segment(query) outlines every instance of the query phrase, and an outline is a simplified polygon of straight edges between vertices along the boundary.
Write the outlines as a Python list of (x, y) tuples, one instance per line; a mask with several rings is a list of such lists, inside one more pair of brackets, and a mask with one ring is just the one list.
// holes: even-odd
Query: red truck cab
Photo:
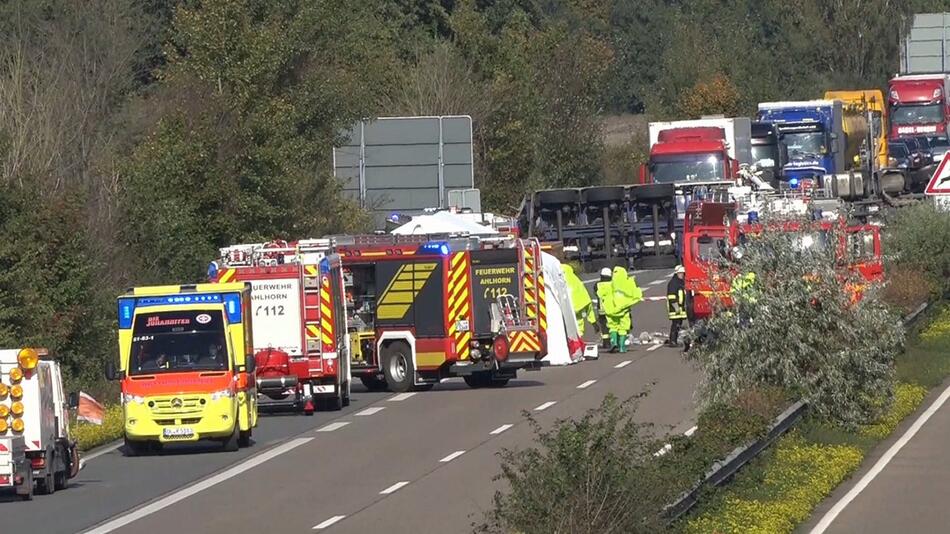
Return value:
[(657, 142), (651, 146), (649, 163), (640, 167), (640, 183), (671, 183), (682, 184), (717, 183), (734, 181), (738, 171), (738, 162), (730, 157), (723, 129), (716, 127), (687, 127), (663, 130), (659, 133)]
[(950, 78), (945, 74), (933, 74), (931, 75), (913, 75), (899, 76), (890, 80), (888, 94), (890, 138), (926, 136), (932, 138), (937, 137), (945, 140), (947, 136), (947, 127), (950, 122), (950, 105), (948, 105), (947, 94), (950, 89)]

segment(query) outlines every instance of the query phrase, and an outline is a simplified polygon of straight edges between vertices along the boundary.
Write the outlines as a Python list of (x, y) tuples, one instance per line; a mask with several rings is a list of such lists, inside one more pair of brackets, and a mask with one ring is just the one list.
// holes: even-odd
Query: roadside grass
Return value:
[(687, 534), (776, 533), (790, 533), (811, 515), (812, 510), (843, 481), (857, 470), (866, 454), (892, 433), (903, 419), (915, 412), (926, 397), (928, 391), (942, 383), (950, 373), (950, 305), (939, 305), (920, 320), (908, 336), (908, 345), (896, 362), (897, 383), (892, 401), (886, 413), (875, 423), (850, 431), (830, 423), (816, 416), (807, 416), (797, 426), (744, 468), (729, 485), (712, 493), (690, 514), (673, 528)]
[(87, 451), (121, 438), (123, 434), (123, 411), (120, 405), (115, 404), (106, 406), (102, 425), (97, 425), (73, 419), (70, 424), (70, 432), (72, 437), (77, 440), (80, 451)]

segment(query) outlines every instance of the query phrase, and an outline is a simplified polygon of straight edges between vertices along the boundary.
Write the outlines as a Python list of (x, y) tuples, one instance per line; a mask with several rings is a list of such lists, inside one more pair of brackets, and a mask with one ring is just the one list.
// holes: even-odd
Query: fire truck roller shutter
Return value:
[(493, 333), (491, 329), (491, 306), (499, 296), (508, 295), (519, 296), (518, 263), (518, 249), (490, 249), (470, 252), (472, 264), (472, 296), (474, 316), (472, 330), (476, 336), (489, 336)]

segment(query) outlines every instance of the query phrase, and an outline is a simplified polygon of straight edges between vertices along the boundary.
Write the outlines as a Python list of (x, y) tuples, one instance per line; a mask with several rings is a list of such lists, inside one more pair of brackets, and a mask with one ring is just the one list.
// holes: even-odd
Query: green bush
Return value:
[(77, 440), (80, 450), (86, 451), (121, 438), (124, 432), (123, 411), (121, 405), (110, 405), (106, 407), (102, 425), (96, 425), (81, 421), (73, 421), (70, 427), (70, 432), (73, 438)]
[(492, 510), (486, 523), (478, 528), (479, 532), (538, 534), (565, 532), (577, 534), (629, 534), (658, 532), (666, 526), (659, 513), (685, 486), (677, 477), (679, 472), (653, 455), (663, 444), (649, 437), (648, 427), (634, 421), (632, 409), (608, 395), (599, 408), (591, 410), (579, 419), (557, 421), (552, 429), (544, 430), (528, 415), (536, 434), (536, 445), (526, 450), (502, 450), (502, 479), (509, 491), (496, 493)]
[(943, 292), (950, 290), (950, 213), (937, 209), (932, 202), (921, 202), (915, 205), (899, 210), (889, 223), (885, 235), (884, 249), (890, 259), (889, 266), (900, 266), (916, 274), (913, 279), (925, 278)]
[(892, 433), (899, 423), (906, 417), (915, 411), (927, 394), (927, 389), (923, 386), (912, 384), (898, 384), (895, 389), (894, 397), (890, 407), (878, 421), (873, 424), (861, 426), (859, 432), (863, 435), (876, 438), (882, 440)]
[(704, 513), (688, 521), (684, 530), (690, 534), (710, 533), (723, 534), (775, 534), (792, 532), (798, 524), (809, 516), (813, 508), (862, 462), (863, 453), (853, 446), (808, 444), (796, 434), (790, 434), (780, 439), (771, 457), (766, 456), (757, 461), (759, 467), (739, 476), (735, 488), (717, 501)]

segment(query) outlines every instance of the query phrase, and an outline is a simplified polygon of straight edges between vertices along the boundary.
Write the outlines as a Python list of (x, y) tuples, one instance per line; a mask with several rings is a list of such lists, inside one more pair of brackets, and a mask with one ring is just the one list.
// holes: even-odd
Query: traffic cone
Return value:
[(307, 400), (304, 407), (304, 412), (310, 414), (308, 413), (313, 413), (315, 410), (314, 404), (312, 400), (312, 397), (311, 397), (307, 399)]

